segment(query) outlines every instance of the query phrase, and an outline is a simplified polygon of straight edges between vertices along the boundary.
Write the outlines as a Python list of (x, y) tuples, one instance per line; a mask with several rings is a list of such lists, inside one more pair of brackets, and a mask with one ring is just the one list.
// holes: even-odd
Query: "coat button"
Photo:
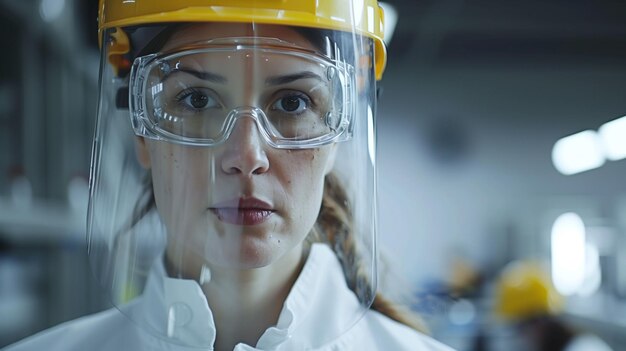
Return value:
[(177, 302), (170, 305), (168, 313), (168, 317), (167, 330), (168, 337), (175, 337), (176, 329), (184, 327), (190, 323), (193, 317), (193, 313), (191, 309), (187, 304), (181, 302)]

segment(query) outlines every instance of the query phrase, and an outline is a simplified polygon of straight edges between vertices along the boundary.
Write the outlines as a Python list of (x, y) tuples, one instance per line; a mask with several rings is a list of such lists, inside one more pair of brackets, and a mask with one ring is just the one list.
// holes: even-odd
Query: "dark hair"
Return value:
[(530, 333), (534, 343), (538, 351), (564, 350), (567, 345), (575, 338), (577, 333), (556, 317), (548, 315), (542, 315), (538, 316), (535, 316), (524, 321), (519, 324), (518, 328)]

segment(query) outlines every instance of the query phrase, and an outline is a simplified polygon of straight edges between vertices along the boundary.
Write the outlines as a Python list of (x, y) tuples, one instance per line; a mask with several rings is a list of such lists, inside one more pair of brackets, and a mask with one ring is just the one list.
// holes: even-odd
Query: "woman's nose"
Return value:
[(236, 122), (228, 139), (224, 145), (225, 149), (221, 162), (222, 170), (227, 174), (240, 174), (246, 176), (265, 173), (269, 168), (269, 161), (265, 152), (265, 143), (261, 135), (256, 122), (253, 117), (240, 117)]

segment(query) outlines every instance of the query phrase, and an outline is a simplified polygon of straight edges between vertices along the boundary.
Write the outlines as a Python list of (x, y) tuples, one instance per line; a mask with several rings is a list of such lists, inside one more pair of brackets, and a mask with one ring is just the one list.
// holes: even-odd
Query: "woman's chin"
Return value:
[(187, 231), (195, 234), (189, 236), (185, 242), (178, 241), (178, 249), (173, 250), (180, 252), (183, 260), (198, 262), (204, 262), (211, 267), (227, 269), (252, 269), (266, 267), (282, 259), (289, 253), (300, 254), (294, 250), (304, 238), (296, 237), (291, 234), (285, 234), (286, 230), (277, 231), (262, 227), (246, 228), (242, 226), (237, 228), (214, 228), (210, 231)]
[(246, 269), (251, 269), (265, 267), (281, 259), (289, 248), (282, 241), (270, 238), (250, 237), (246, 237), (236, 243), (230, 243), (226, 245), (220, 245), (216, 246), (214, 252), (208, 254), (206, 258), (211, 264), (225, 268)]

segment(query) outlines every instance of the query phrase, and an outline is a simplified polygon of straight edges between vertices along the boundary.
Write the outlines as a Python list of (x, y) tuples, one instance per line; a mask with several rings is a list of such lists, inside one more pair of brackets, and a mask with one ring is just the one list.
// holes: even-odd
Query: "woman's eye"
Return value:
[(192, 89), (184, 91), (178, 95), (177, 100), (185, 107), (197, 110), (210, 108), (218, 106), (217, 101), (212, 97), (208, 93), (198, 89)]
[(308, 108), (309, 104), (309, 100), (304, 97), (295, 95), (286, 96), (281, 98), (276, 101), (272, 107), (274, 109), (289, 113), (297, 114), (301, 113)]

